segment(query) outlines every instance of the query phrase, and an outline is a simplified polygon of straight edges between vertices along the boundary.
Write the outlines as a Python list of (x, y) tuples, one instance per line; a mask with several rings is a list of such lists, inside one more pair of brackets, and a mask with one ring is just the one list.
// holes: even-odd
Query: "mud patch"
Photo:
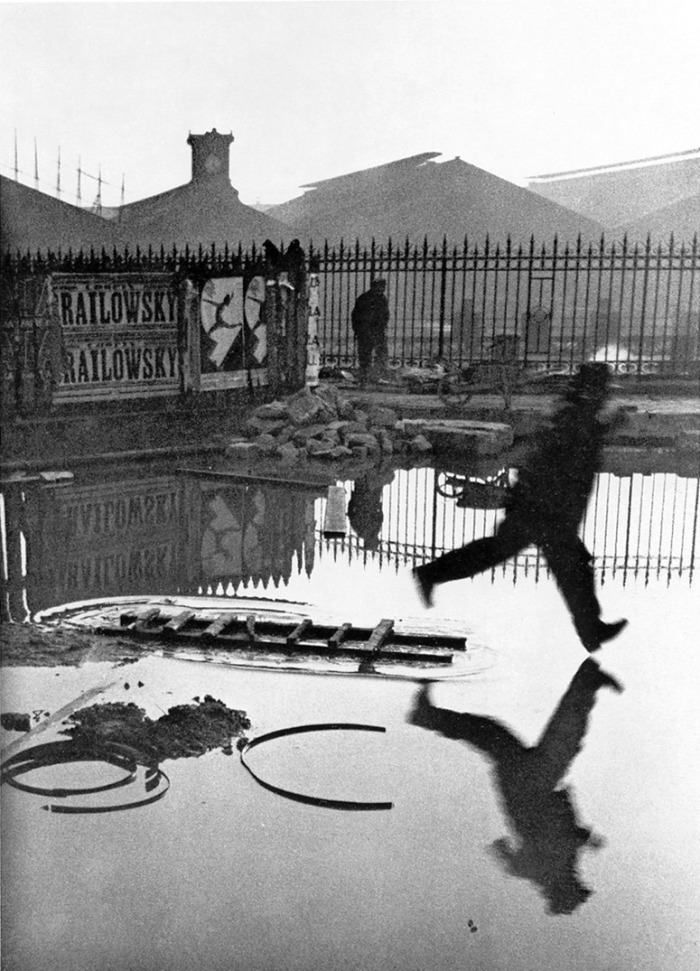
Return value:
[(35, 667), (58, 666), (79, 666), (87, 661), (129, 663), (136, 660), (150, 650), (144, 645), (135, 645), (125, 639), (101, 636), (88, 631), (57, 627), (45, 627), (30, 623), (17, 623), (5, 622), (0, 624), (1, 660), (2, 666), (30, 666)]
[(107, 703), (90, 706), (76, 711), (67, 719), (69, 726), (61, 731), (78, 744), (87, 747), (113, 742), (126, 745), (140, 752), (149, 763), (156, 764), (166, 759), (175, 759), (200, 756), (213, 749), (220, 748), (227, 754), (232, 754), (232, 740), (251, 727), (245, 711), (232, 709), (207, 694), (202, 702), (197, 699), (195, 704), (173, 706), (166, 714), (154, 721), (147, 716), (144, 710), (133, 703)]

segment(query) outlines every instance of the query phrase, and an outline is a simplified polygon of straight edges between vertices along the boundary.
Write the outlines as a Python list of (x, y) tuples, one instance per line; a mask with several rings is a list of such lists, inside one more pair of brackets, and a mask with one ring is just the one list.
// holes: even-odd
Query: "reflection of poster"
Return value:
[(251, 280), (244, 295), (243, 276), (210, 278), (203, 287), (200, 300), (200, 351), (201, 389), (208, 390), (241, 387), (266, 383), (267, 374), (261, 370), (266, 365), (267, 345), (265, 321), (261, 310), (265, 295), (264, 278), (256, 277)]

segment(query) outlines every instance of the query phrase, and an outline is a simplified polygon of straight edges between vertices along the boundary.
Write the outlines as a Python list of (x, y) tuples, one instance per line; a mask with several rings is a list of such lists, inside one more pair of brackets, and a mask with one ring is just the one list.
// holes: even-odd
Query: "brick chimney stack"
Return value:
[(221, 134), (214, 128), (209, 132), (202, 134), (189, 134), (187, 143), (192, 146), (192, 183), (214, 182), (230, 186), (229, 167), (229, 147), (234, 139), (232, 134)]

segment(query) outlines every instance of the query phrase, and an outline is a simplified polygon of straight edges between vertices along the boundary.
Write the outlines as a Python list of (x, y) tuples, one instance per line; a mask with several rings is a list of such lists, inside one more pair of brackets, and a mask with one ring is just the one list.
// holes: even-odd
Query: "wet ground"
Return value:
[[(158, 753), (158, 768), (108, 745), (105, 760), (69, 762), (65, 749), (15, 778), (41, 793), (3, 786), (3, 967), (10, 969), (329, 969), (598, 969), (682, 971), (698, 968), (698, 847), (697, 592), (693, 584), (698, 522), (698, 480), (671, 472), (600, 476), (583, 533), (594, 550), (604, 618), (629, 617), (629, 627), (588, 664), (551, 577), (532, 550), (490, 574), (439, 589), (434, 610), (425, 614), (411, 585), (410, 565), (493, 528), (499, 510), (457, 505), (455, 490), (433, 470), (397, 471), (367, 491), (380, 497), (380, 518), (367, 514), (338, 541), (323, 538), (324, 494), (191, 480), (160, 468), (133, 477), (126, 471), (36, 491), (21, 504), (22, 541), (7, 548), (18, 573), (6, 593), (16, 614), (79, 599), (138, 594), (261, 596), (335, 610), (340, 620), (376, 624), (381, 617), (450, 620), (461, 628), (477, 664), (421, 694), (419, 679), (244, 669), (207, 656), (165, 656), (124, 641), (63, 632), (57, 639), (22, 625), (31, 665), (14, 664), (3, 669), (2, 711), (29, 714), (34, 736), (2, 729), (3, 759), (66, 738), (62, 719), (98, 704), (106, 716), (137, 708), (154, 725), (175, 707), (200, 708), (207, 696), (250, 719), (249, 738), (297, 726), (340, 723), (354, 728), (283, 735), (249, 750), (243, 765), (232, 726), (229, 744)], [(333, 808), (289, 798), (290, 792), (356, 806)]]

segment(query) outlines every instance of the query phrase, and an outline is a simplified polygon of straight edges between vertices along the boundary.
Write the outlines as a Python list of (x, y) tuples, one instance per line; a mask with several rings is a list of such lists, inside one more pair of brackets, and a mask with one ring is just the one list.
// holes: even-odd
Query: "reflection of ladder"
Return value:
[(265, 651), (290, 655), (357, 658), (366, 663), (391, 660), (412, 663), (451, 664), (454, 651), (466, 651), (465, 638), (440, 634), (396, 633), (393, 620), (383, 619), (375, 628), (364, 628), (345, 623), (338, 626), (317, 624), (307, 617), (299, 621), (279, 620), (250, 613), (243, 617), (232, 611), (223, 612), (214, 618), (201, 616), (195, 610), (187, 609), (175, 614), (163, 612), (158, 606), (122, 613), (118, 624), (97, 627), (96, 632), (103, 635), (132, 636), (138, 639), (159, 640), (171, 643), (199, 644), (204, 648), (224, 648), (240, 651)]

